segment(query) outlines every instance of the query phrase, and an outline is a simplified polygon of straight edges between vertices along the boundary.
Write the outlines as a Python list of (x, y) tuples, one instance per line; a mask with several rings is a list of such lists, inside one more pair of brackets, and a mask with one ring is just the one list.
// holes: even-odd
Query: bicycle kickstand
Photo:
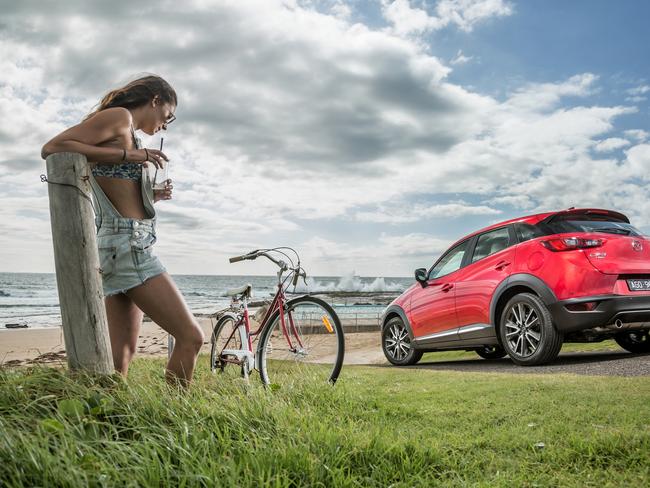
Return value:
[(248, 361), (244, 361), (241, 367), (241, 377), (248, 382), (249, 380), (249, 370), (247, 362)]

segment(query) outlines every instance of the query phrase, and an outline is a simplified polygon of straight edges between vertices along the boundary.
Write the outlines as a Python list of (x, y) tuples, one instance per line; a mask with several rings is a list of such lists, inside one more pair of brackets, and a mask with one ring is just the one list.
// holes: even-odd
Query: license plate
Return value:
[(650, 279), (629, 279), (627, 281), (628, 287), (630, 291), (650, 291)]

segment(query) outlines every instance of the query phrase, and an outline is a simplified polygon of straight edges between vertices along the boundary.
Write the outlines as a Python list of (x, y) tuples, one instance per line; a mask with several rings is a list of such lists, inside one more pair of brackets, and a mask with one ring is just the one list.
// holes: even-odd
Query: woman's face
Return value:
[(167, 103), (161, 103), (159, 99), (155, 98), (148, 106), (144, 123), (140, 130), (150, 135), (154, 134), (160, 130), (166, 130), (168, 124), (175, 118), (174, 113), (176, 108), (173, 104)]

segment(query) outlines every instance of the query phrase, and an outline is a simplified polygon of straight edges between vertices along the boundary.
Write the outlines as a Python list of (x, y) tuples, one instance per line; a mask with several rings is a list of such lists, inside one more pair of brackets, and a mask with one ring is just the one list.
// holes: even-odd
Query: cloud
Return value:
[(592, 72), (571, 76), (568, 80), (556, 83), (531, 83), (517, 90), (508, 100), (508, 106), (515, 107), (522, 110), (532, 110), (536, 111), (547, 110), (555, 108), (562, 99), (569, 96), (578, 97), (588, 97), (596, 92), (595, 84), (599, 78)]
[(634, 96), (635, 95), (642, 95), (647, 93), (650, 92), (650, 85), (641, 85), (627, 90), (627, 93)]
[[(346, 272), (353, 267), (366, 274), (406, 274), (423, 259), (456, 239), (466, 217), (505, 218), (505, 212), (531, 212), (584, 204), (624, 209), (644, 223), (650, 211), (644, 203), (648, 132), (633, 127), (619, 134), (617, 121), (638, 109), (623, 105), (595, 105), (592, 98), (602, 87), (597, 73), (578, 73), (553, 81), (526, 81), (498, 99), (450, 81), (450, 67), (413, 35), (447, 26), (469, 31), (483, 21), (514, 14), (510, 2), (441, 1), (429, 12), (414, 2), (382, 3), (383, 14), (393, 16), (389, 30), (355, 22), (354, 5), (335, 1), (308, 2), (269, 0), (185, 2), (181, 8), (173, 2), (34, 2), (4, 2), (0, 49), (0, 141), (2, 266), (30, 267), (52, 270), (49, 235), (48, 216), (47, 187), (38, 180), (45, 167), (39, 156), (42, 143), (89, 112), (103, 93), (141, 72), (152, 71), (167, 77), (179, 92), (178, 120), (164, 137), (175, 187), (173, 201), (157, 203), (160, 224), (158, 250), (171, 272), (234, 272), (226, 264), (227, 255), (274, 243), (294, 245), (310, 255), (320, 273)], [(357, 238), (345, 230), (351, 224), (360, 232)], [(144, 140), (152, 148), (159, 144), (156, 137)], [(267, 267), (246, 268), (249, 272), (269, 271)], [(427, 226), (428, 235), (412, 231)]]
[(330, 269), (335, 273), (341, 275), (353, 270), (371, 276), (381, 275), (386, 276), (402, 276), (409, 272), (417, 266), (426, 267), (431, 266), (440, 254), (449, 247), (452, 241), (438, 238), (432, 235), (423, 233), (411, 233), (403, 235), (390, 235), (383, 232), (377, 239), (362, 245), (352, 245), (317, 236), (312, 237), (304, 243), (304, 250), (303, 261), (311, 263), (313, 269)]
[(391, 202), (387, 204), (382, 204), (378, 210), (372, 211), (358, 211), (355, 215), (356, 220), (365, 222), (386, 223), (393, 224), (415, 222), (421, 221), (426, 219), (441, 218), (452, 219), (465, 216), (474, 215), (498, 215), (502, 211), (483, 205), (473, 206), (461, 201), (456, 203), (440, 204), (419, 204), (407, 206), (400, 205), (395, 202)]
[(458, 50), (456, 57), (450, 61), (450, 64), (455, 65), (460, 65), (465, 64), (472, 60), (474, 58), (471, 56), (464, 56), (462, 50)]
[(433, 15), (429, 14), (426, 9), (411, 6), (414, 2), (407, 0), (382, 0), (382, 12), (385, 19), (392, 24), (391, 32), (401, 36), (421, 34), (430, 31), (436, 31), (451, 25), (455, 26), (464, 31), (468, 32), (472, 31), (475, 25), (492, 17), (499, 17), (511, 15), (513, 11), (511, 4), (502, 0), (441, 0), (437, 2)]
[(633, 129), (631, 130), (627, 130), (623, 131), (623, 134), (638, 141), (638, 142), (642, 142), (646, 140), (650, 135), (650, 133), (644, 130), (637, 129)]
[(625, 147), (631, 144), (628, 140), (621, 138), (614, 138), (609, 138), (602, 141), (596, 144), (595, 150), (599, 152), (607, 152)]
[(630, 96), (626, 97), (625, 100), (631, 103), (637, 103), (642, 102), (647, 100), (646, 94), (650, 91), (650, 85), (639, 85), (639, 86), (629, 89), (626, 91)]

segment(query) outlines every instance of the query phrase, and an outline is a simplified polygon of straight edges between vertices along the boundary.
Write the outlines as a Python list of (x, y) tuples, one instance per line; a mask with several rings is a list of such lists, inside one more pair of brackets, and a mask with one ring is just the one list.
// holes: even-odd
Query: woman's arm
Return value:
[[(101, 147), (97, 145), (121, 136), (130, 137), (130, 129), (132, 121), (131, 114), (126, 108), (117, 107), (103, 110), (83, 122), (64, 131), (45, 144), (42, 149), (41, 155), (44, 160), (51, 154), (59, 152), (73, 152), (85, 155), (89, 161), (101, 163), (122, 163), (124, 153), (123, 149), (112, 147)], [(126, 150), (126, 160), (145, 163), (147, 155), (144, 149)], [(152, 154), (158, 153), (162, 155), (159, 150), (147, 150)]]

